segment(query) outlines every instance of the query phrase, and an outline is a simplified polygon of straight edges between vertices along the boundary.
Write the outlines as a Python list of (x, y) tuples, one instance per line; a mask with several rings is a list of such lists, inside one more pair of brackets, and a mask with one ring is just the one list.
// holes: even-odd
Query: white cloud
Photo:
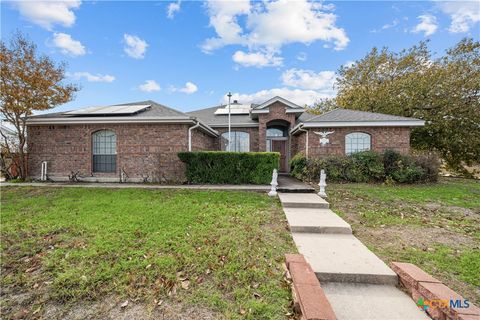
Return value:
[(63, 33), (54, 33), (53, 38), (52, 45), (60, 49), (62, 53), (74, 56), (78, 56), (85, 55), (86, 51), (85, 47), (81, 43), (81, 42), (72, 38), (71, 35)]
[(426, 15), (422, 15), (418, 16), (420, 23), (416, 25), (412, 32), (417, 33), (423, 32), (425, 36), (429, 36), (433, 34), (437, 31), (438, 27), (438, 25), (437, 20), (435, 16), (428, 14), (424, 14)]
[[(201, 48), (206, 52), (210, 52), (218, 48), (228, 45), (240, 45), (255, 49), (279, 50), (283, 45), (296, 42), (307, 44), (320, 40), (334, 44), (336, 50), (344, 49), (350, 41), (344, 30), (336, 26), (336, 15), (323, 8), (321, 3), (310, 2), (305, 0), (291, 1), (282, 0), (273, 2), (256, 2), (252, 5), (248, 0), (239, 1), (211, 1), (207, 2), (208, 13), (210, 17), (210, 25), (215, 29), (217, 36), (206, 40)], [(240, 25), (239, 18), (245, 21), (244, 26)], [(332, 10), (331, 5), (326, 8)]]
[(48, 30), (52, 30), (53, 25), (57, 24), (66, 27), (71, 27), (75, 22), (76, 18), (73, 9), (78, 9), (82, 2), (78, 0), (70, 0), (68, 1), (18, 1), (14, 2), (14, 7), (18, 9), (21, 15), (28, 20)]
[(451, 24), (448, 30), (453, 33), (457, 33), (468, 32), (474, 25), (480, 21), (480, 2), (477, 0), (475, 1), (451, 1), (439, 2), (438, 4), (441, 10), (446, 14), (450, 16), (451, 20)]
[(276, 66), (281, 66), (283, 62), (283, 58), (276, 56), (274, 52), (258, 52), (246, 53), (242, 51), (236, 51), (232, 57), (233, 61), (240, 65), (247, 67), (259, 67), (257, 68)]
[(303, 52), (299, 52), (296, 57), (297, 60), (302, 61), (306, 61), (308, 57), (307, 54), (308, 53)]
[(123, 40), (125, 45), (124, 48), (124, 52), (129, 56), (136, 59), (143, 59), (145, 55), (146, 50), (148, 46), (147, 41), (143, 40), (137, 36), (128, 34), (124, 34), (124, 38)]
[(111, 75), (92, 74), (88, 72), (74, 72), (72, 76), (77, 79), (85, 78), (88, 82), (105, 82), (109, 83), (114, 81), (115, 77)]
[[(280, 96), (297, 104), (302, 106), (305, 105), (312, 105), (316, 102), (323, 98), (331, 98), (332, 95), (319, 92), (314, 90), (310, 90), (292, 89), (283, 87), (285, 88), (276, 88), (265, 90), (263, 90), (250, 94), (232, 93), (232, 100), (238, 100), (241, 104), (258, 103), (262, 103), (275, 96)], [(228, 98), (224, 98), (223, 102), (228, 102)]]
[(247, 15), (250, 11), (250, 4), (249, 0), (240, 0), (238, 1), (211, 1), (207, 2), (208, 13), (210, 17), (210, 24), (215, 30), (218, 37), (207, 39), (202, 46), (202, 48), (206, 53), (228, 44), (246, 44), (245, 40), (242, 34), (243, 31), (237, 20), (237, 16), (242, 15)]
[(169, 19), (173, 19), (176, 12), (179, 12), (181, 7), (181, 1), (179, 0), (180, 1), (170, 3), (167, 8), (167, 16)]
[(400, 22), (398, 18), (395, 19), (391, 22), (393, 23), (383, 25), (381, 29), (384, 30), (396, 27), (399, 23)]
[(155, 81), (153, 80), (146, 80), (144, 84), (139, 85), (138, 89), (139, 88), (142, 91), (147, 92), (151, 92), (160, 91), (161, 89), (160, 85)]
[(192, 94), (198, 91), (198, 86), (193, 83), (189, 81), (190, 82), (186, 82), (184, 87), (180, 88), (177, 88), (173, 86), (171, 86), (169, 90), (172, 92), (180, 92), (188, 94)]
[(281, 78), (284, 85), (301, 89), (315, 90), (320, 94), (331, 96), (335, 95), (334, 86), (336, 80), (336, 76), (334, 71), (321, 71), (317, 73), (311, 70), (293, 69), (289, 69), (283, 73)]
[(355, 65), (355, 61), (351, 60), (346, 61), (343, 65), (343, 67), (348, 68), (349, 68)]
[(336, 9), (336, 6), (332, 3), (328, 4), (322, 4), (321, 7), (323, 10), (328, 11), (332, 11)]

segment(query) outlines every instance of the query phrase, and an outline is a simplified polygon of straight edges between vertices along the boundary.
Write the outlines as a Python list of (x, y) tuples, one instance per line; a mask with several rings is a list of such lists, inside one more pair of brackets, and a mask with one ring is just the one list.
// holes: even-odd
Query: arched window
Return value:
[(116, 172), (116, 135), (113, 131), (107, 130), (101, 130), (93, 133), (92, 136), (92, 140), (93, 168), (93, 172)]
[(244, 152), (250, 152), (250, 144), (249, 133), (237, 131), (231, 131), (231, 139), (230, 148), (228, 148), (229, 144), (228, 139), (229, 141), (229, 134), (230, 133), (226, 132), (221, 135), (221, 151)]
[(361, 132), (352, 132), (354, 133), (347, 134), (345, 137), (345, 151), (347, 155), (351, 154), (356, 152), (367, 151), (371, 149), (371, 137), (369, 134)]
[(272, 137), (272, 138), (279, 137), (285, 137), (287, 136), (287, 132), (286, 127), (280, 126), (270, 126), (272, 127), (268, 127), (267, 130), (266, 134), (267, 138)]

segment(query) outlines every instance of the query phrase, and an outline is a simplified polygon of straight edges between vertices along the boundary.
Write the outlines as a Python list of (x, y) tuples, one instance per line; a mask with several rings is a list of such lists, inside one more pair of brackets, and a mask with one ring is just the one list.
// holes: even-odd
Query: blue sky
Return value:
[(104, 105), (151, 99), (183, 111), (187, 111), (212, 106), (224, 101), (226, 92), (231, 91), (242, 103), (261, 102), (276, 94), (300, 104), (311, 103), (320, 98), (334, 96), (334, 72), (340, 67), (362, 57), (374, 46), (398, 50), (409, 47), (425, 39), (430, 39), (430, 47), (435, 52), (441, 53), (467, 35), (479, 40), (480, 1), (328, 1), (324, 2), (292, 1), (257, 2), (243, 1), (217, 1), (213, 2), (185, 1), (164, 2), (160, 1), (76, 1), (1, 2), (1, 38), (6, 42), (14, 30), (18, 29), (27, 34), (38, 46), (39, 51), (47, 54), (57, 61), (66, 61), (68, 65), (68, 81), (80, 84), (82, 88), (73, 101), (55, 109), (59, 111), (95, 105)]

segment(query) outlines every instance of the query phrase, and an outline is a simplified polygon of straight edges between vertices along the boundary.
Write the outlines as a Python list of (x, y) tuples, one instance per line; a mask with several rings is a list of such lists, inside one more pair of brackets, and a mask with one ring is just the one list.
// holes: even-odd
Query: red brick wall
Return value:
[(213, 137), (201, 131), (197, 128), (198, 129), (193, 129), (192, 134), (192, 151), (194, 151), (209, 150), (207, 151), (217, 150), (217, 142), (218, 138)]
[[(387, 149), (393, 149), (403, 153), (408, 153), (410, 149), (410, 128), (406, 127), (357, 127), (345, 128), (310, 128), (305, 130), (309, 130), (309, 156), (314, 157), (328, 155), (345, 155), (345, 136), (350, 133), (355, 132), (363, 132), (371, 135), (371, 147), (373, 151), (381, 152)], [(292, 156), (299, 152), (305, 153), (305, 137), (306, 133), (301, 133), (293, 136), (292, 151)], [(327, 136), (330, 141), (327, 145), (322, 147), (319, 142), (320, 136), (314, 133), (315, 132), (331, 131), (335, 132)]]
[[(259, 151), (259, 131), (258, 127), (247, 127), (241, 128), (233, 127), (232, 126), (231, 131), (239, 131), (249, 133), (250, 137), (250, 150), (251, 152), (255, 152)], [(215, 149), (213, 150), (221, 150), (221, 142), (220, 137), (216, 139), (215, 145)], [(216, 128), (214, 129), (220, 133), (220, 135), (225, 132), (228, 132), (228, 128)]]
[(291, 155), (292, 157), (296, 154), (300, 152), (306, 153), (305, 152), (305, 148), (306, 138), (305, 140), (306, 135), (305, 133), (301, 133), (293, 136), (291, 136)]
[[(188, 150), (188, 124), (129, 124), (95, 125), (87, 125), (28, 126), (29, 177), (40, 177), (41, 161), (48, 161), (48, 172), (50, 177), (55, 178), (65, 179), (71, 171), (79, 171), (80, 175), (86, 177), (102, 177), (119, 178), (122, 167), (131, 181), (137, 181), (148, 175), (150, 181), (163, 182), (183, 180), (185, 167), (183, 163), (177, 157), (177, 152)], [(117, 135), (117, 173), (92, 173), (92, 133), (102, 129), (113, 130)], [(213, 149), (214, 140), (198, 130), (194, 130), (192, 136), (192, 146), (195, 150), (204, 149)]]
[(258, 133), (259, 131), (259, 151), (266, 151), (266, 131), (267, 123), (273, 120), (284, 120), (290, 123), (290, 129), (294, 127), (295, 121), (295, 114), (291, 113), (287, 114), (286, 109), (287, 106), (280, 102), (276, 102), (268, 107), (270, 113), (266, 114), (260, 114), (258, 119), (259, 123)]

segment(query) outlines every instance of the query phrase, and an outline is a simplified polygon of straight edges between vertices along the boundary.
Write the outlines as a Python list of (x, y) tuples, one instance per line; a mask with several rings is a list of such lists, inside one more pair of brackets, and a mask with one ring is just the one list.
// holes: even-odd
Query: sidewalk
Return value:
[(278, 193), (284, 209), (294, 241), (298, 249), (313, 269), (338, 319), (343, 320), (363, 319), (368, 320), (383, 319), (413, 320), (430, 319), (424, 312), (420, 311), (413, 300), (396, 286), (398, 279), (395, 273), (353, 235), (350, 225), (330, 210), (328, 202), (313, 193)]
[(0, 188), (5, 187), (66, 187), (102, 188), (116, 188), (120, 189), (127, 188), (156, 189), (180, 189), (203, 190), (238, 191), (242, 191), (265, 192), (269, 191), (271, 187), (267, 185), (170, 185), (131, 183), (90, 183), (84, 182), (72, 183), (36, 182), (12, 183), (0, 182)]

